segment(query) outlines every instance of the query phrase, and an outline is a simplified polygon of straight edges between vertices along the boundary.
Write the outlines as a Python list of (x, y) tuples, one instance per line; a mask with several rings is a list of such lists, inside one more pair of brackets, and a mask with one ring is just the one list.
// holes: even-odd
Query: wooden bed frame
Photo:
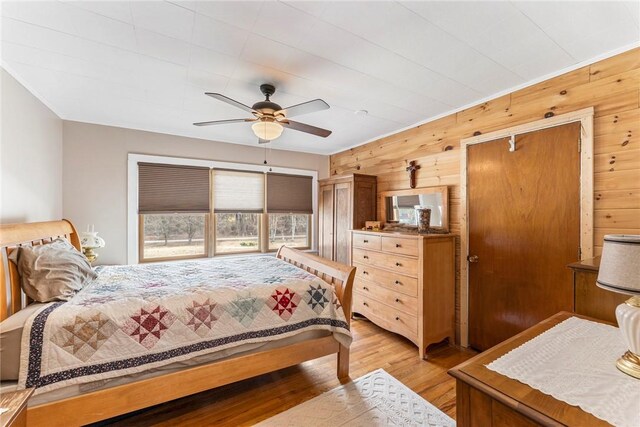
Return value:
[[(135, 382), (27, 408), (27, 420), (29, 425), (66, 426), (87, 424), (155, 405), (224, 385), (281, 369), (324, 356), (337, 353), (337, 374), (340, 381), (348, 379), (349, 369), (349, 349), (338, 343), (332, 336), (309, 340), (273, 349), (226, 359)], [(14, 263), (8, 261), (7, 257), (17, 246), (46, 244), (59, 237), (65, 237), (80, 251), (78, 232), (69, 220), (47, 222), (0, 225), (0, 247), (2, 258), (0, 265), (0, 321), (18, 311), (28, 304), (21, 291), (18, 271)], [(351, 316), (351, 299), (355, 268), (350, 267), (286, 247), (281, 247), (277, 254), (278, 258), (304, 269), (334, 286), (348, 322)]]

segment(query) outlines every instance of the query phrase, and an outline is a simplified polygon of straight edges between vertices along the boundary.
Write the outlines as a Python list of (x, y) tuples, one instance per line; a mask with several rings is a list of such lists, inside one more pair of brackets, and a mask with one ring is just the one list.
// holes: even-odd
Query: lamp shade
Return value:
[(80, 243), (83, 248), (90, 248), (92, 249), (97, 248), (101, 248), (105, 246), (105, 240), (101, 237), (97, 236), (98, 232), (81, 232), (80, 235)]
[(606, 235), (604, 238), (604, 243), (597, 282), (598, 287), (616, 292), (633, 295), (640, 295), (640, 235)]
[(258, 138), (269, 141), (278, 138), (282, 134), (283, 130), (283, 126), (275, 121), (268, 121), (258, 121), (252, 125), (252, 129), (254, 133)]

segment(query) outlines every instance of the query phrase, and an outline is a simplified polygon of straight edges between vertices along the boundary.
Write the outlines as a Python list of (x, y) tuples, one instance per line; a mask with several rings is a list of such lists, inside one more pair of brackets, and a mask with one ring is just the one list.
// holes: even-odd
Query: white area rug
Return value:
[(350, 426), (354, 427), (395, 426), (409, 426), (454, 427), (456, 422), (382, 369), (378, 369), (352, 382), (338, 387), (273, 417), (259, 424), (262, 427), (279, 427)]

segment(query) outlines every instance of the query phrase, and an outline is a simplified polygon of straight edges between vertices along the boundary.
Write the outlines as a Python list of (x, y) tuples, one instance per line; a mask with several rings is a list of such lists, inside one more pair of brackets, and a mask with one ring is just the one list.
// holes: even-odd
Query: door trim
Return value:
[(461, 238), (460, 267), (460, 329), (460, 338), (462, 347), (468, 347), (469, 343), (468, 329), (469, 303), (468, 262), (466, 258), (469, 254), (468, 227), (467, 182), (467, 150), (468, 146), (482, 143), (530, 132), (558, 126), (574, 122), (581, 122), (580, 167), (580, 233), (581, 259), (593, 258), (593, 124), (594, 108), (590, 107), (572, 112), (468, 138), (461, 139), (460, 143), (461, 151), (460, 159), (461, 209), (462, 214), (460, 220)]

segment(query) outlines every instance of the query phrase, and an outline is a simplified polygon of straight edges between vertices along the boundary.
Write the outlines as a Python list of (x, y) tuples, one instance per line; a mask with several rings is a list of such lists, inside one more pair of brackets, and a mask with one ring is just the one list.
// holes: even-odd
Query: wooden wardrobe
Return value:
[(350, 174), (319, 180), (319, 255), (325, 258), (351, 266), (351, 235), (350, 230), (363, 228), (366, 221), (376, 220), (377, 189), (375, 176), (356, 174)]

